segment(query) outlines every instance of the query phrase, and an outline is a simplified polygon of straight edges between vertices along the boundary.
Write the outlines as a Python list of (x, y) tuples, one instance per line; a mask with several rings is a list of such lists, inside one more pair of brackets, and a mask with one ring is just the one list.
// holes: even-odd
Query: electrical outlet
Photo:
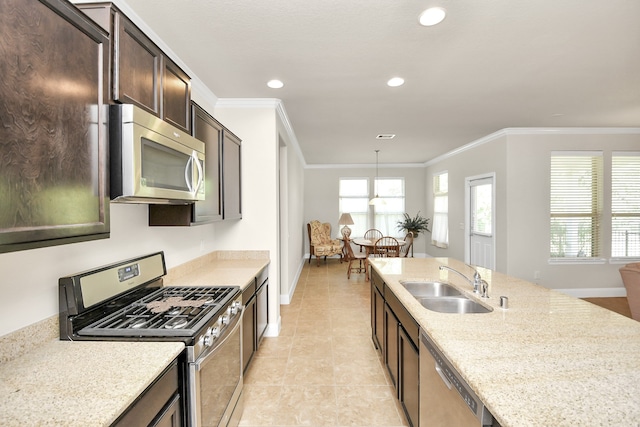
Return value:
[(540, 271), (534, 271), (534, 279), (536, 279), (536, 280), (541, 278), (541, 276)]
[(204, 252), (205, 248), (204, 246), (205, 244), (204, 240), (201, 240), (200, 243), (200, 252)]

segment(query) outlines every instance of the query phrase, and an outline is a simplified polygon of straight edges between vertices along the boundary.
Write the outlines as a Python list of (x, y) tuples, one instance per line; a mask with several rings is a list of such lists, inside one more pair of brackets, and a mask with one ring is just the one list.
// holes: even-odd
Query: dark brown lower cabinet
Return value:
[(392, 381), (394, 388), (398, 389), (399, 350), (398, 333), (401, 328), (397, 318), (389, 306), (385, 304), (384, 309), (384, 344), (383, 349), (384, 361)]
[(179, 373), (177, 361), (174, 361), (143, 393), (113, 425), (117, 427), (144, 426), (180, 427), (184, 425), (182, 410), (182, 399), (180, 393)]
[(419, 426), (419, 353), (418, 349), (402, 327), (399, 327), (398, 331), (399, 369), (400, 369), (399, 376), (398, 398), (402, 405), (406, 415), (412, 426)]
[(383, 284), (379, 276), (372, 270), (371, 281), (371, 316), (372, 338), (375, 347), (380, 350), (383, 355), (384, 353), (383, 347), (384, 341), (383, 337), (384, 335), (384, 298), (382, 294)]
[(242, 298), (244, 309), (243, 316), (242, 337), (243, 369), (244, 373), (247, 369), (256, 349), (255, 346), (255, 330), (256, 318), (255, 314), (256, 302), (255, 290), (256, 292), (255, 280), (254, 283), (248, 287), (243, 291)]
[(419, 353), (418, 349), (419, 327), (415, 320), (391, 290), (384, 283), (375, 270), (371, 270), (371, 314), (372, 340), (381, 353), (386, 368), (396, 391), (396, 395), (403, 409), (408, 422), (413, 427), (419, 426)]

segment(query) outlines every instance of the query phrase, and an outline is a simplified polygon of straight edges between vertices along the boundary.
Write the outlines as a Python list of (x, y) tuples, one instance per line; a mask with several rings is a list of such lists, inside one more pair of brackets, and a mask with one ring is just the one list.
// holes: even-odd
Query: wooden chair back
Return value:
[(372, 256), (377, 257), (399, 257), (400, 253), (400, 245), (397, 239), (393, 237), (389, 236), (384, 236), (377, 240), (374, 245)]

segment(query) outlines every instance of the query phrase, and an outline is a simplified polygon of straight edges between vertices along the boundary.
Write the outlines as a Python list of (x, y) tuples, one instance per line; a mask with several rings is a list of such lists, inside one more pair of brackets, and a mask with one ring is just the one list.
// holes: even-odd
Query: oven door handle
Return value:
[(233, 322), (230, 326), (230, 328), (227, 328), (224, 333), (221, 340), (216, 341), (215, 345), (209, 348), (208, 350), (201, 354), (199, 358), (194, 362), (193, 362), (195, 369), (199, 371), (201, 369), (201, 365), (206, 362), (207, 359), (226, 343), (226, 342), (237, 330), (242, 324), (241, 320), (244, 314), (244, 306), (238, 307), (238, 314), (233, 318)]

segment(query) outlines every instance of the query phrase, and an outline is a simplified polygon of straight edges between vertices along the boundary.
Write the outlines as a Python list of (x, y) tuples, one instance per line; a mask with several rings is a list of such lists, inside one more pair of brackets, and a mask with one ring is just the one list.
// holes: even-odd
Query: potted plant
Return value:
[(416, 238), (420, 232), (426, 231), (430, 231), (429, 226), (429, 218), (421, 217), (419, 210), (415, 217), (410, 217), (408, 213), (404, 213), (404, 220), (398, 221), (397, 224), (398, 230), (407, 232), (411, 231)]

